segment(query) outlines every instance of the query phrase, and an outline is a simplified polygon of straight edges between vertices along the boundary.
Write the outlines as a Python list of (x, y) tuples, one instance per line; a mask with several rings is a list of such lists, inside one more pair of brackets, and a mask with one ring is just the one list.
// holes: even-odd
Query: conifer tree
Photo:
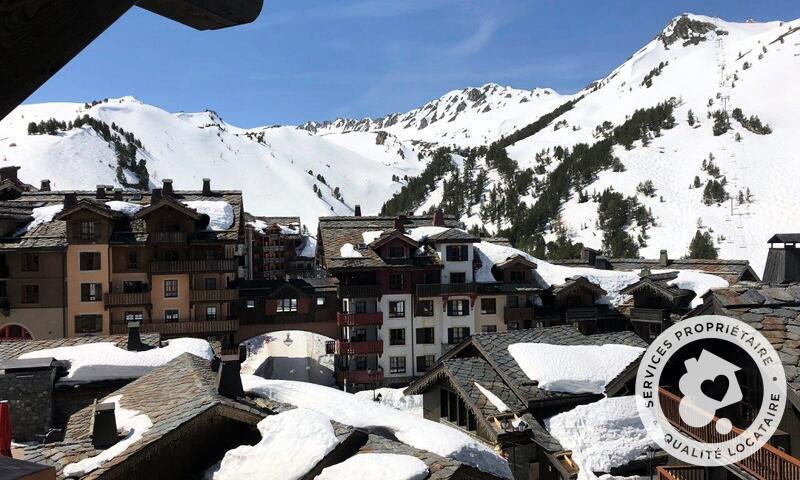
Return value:
[(693, 259), (716, 259), (718, 255), (718, 250), (714, 245), (713, 239), (709, 233), (698, 230), (690, 243), (689, 248), (688, 258)]

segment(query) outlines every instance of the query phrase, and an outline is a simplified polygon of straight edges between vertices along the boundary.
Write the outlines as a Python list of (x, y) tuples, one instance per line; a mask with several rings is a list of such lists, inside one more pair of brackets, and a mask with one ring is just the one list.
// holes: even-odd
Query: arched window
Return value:
[(28, 330), (24, 327), (17, 325), (11, 325), (0, 327), (0, 340), (28, 340), (32, 339), (32, 336)]

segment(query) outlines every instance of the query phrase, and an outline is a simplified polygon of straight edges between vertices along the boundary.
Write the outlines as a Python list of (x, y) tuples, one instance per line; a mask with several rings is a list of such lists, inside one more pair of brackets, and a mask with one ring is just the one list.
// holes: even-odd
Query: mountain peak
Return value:
[(683, 46), (695, 45), (706, 40), (709, 34), (722, 35), (727, 35), (728, 31), (720, 27), (717, 23), (722, 23), (719, 18), (711, 17), (689, 13), (684, 13), (672, 19), (657, 37), (663, 43), (665, 48), (667, 48), (680, 41)]

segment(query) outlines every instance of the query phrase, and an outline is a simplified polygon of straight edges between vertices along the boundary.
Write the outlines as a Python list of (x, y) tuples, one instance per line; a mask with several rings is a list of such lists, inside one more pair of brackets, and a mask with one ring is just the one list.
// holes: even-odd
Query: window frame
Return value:
[[(460, 343), (471, 336), (471, 328), (467, 326), (456, 326), (447, 328), (447, 336), (449, 345), (455, 345)], [(458, 335), (455, 334), (458, 333)]]
[(393, 357), (389, 357), (389, 373), (394, 374), (406, 373), (406, 356), (395, 356)]
[[(480, 313), (486, 315), (493, 315), (497, 313), (497, 298), (491, 297), (489, 298), (481, 298)], [(491, 307), (489, 308), (483, 305), (485, 301), (491, 303)]]
[[(435, 345), (435, 327), (417, 327), (415, 330), (415, 341), (417, 345)], [(420, 335), (421, 333), (425, 333), (425, 335)], [(423, 340), (430, 340), (428, 341), (420, 341)], [(428, 338), (428, 331), (430, 335)]]
[(204, 280), (204, 290), (216, 290), (218, 289), (218, 285), (217, 278), (215, 277), (206, 277)]
[[(405, 313), (405, 300), (394, 300), (389, 302), (389, 318), (405, 318), (406, 314)], [(399, 309), (397, 308), (398, 304), (400, 307)]]
[[(206, 307), (206, 311), (205, 320), (208, 321), (214, 321), (218, 320), (218, 310), (216, 306), (208, 306)], [(213, 313), (210, 312), (213, 310)]]
[[(76, 334), (85, 334), (102, 333), (103, 325), (103, 320), (102, 315), (98, 314), (81, 314), (74, 317), (74, 328)], [(81, 324), (83, 321), (87, 321), (92, 318), (95, 322), (94, 327), (90, 329), (84, 328), (86, 326)]]
[(460, 262), (469, 260), (469, 245), (458, 244), (456, 245), (445, 245), (445, 260), (449, 262)]
[[(389, 335), (390, 339), (389, 344), (391, 346), (402, 346), (406, 345), (406, 328), (389, 328)], [(398, 337), (400, 338), (396, 338), (396, 334)]]
[[(426, 372), (430, 370), (435, 363), (435, 355), (431, 354), (426, 355), (421, 355), (416, 357), (416, 370), (419, 372)], [(425, 368), (421, 368), (421, 364), (420, 360), (421, 358), (424, 363)]]
[[(40, 292), (41, 290), (39, 284), (25, 284), (21, 286), (21, 304), (40, 304)], [(30, 294), (36, 292), (32, 295)], [(29, 292), (29, 288), (31, 291)]]
[(164, 309), (164, 323), (178, 323), (180, 320), (180, 313), (179, 309)]
[[(467, 283), (467, 279), (466, 272), (451, 272), (449, 273), (450, 283), (456, 284), (460, 284)], [(454, 280), (454, 276), (456, 277)]]
[[(447, 300), (447, 316), (453, 317), (468, 316), (470, 312), (469, 304), (469, 300), (465, 299), (456, 299), (452, 300)], [(451, 305), (460, 305), (460, 308), (456, 309), (451, 307)]]
[[(509, 273), (509, 279), (511, 283), (524, 283), (525, 281), (525, 272), (520, 270), (511, 270)], [(514, 277), (519, 277), (517, 278)]]
[(496, 333), (497, 331), (497, 325), (482, 325), (481, 328), (481, 333)]
[(21, 271), (26, 272), (39, 272), (41, 264), (40, 263), (40, 257), (39, 253), (31, 252), (26, 252), (23, 257), (23, 261), (21, 267)]
[[(434, 301), (431, 299), (418, 299), (417, 302), (416, 316), (421, 317), (430, 317), (435, 315), (434, 308)], [(422, 309), (420, 307), (423, 303), (430, 306), (430, 310)]]
[[(165, 279), (163, 282), (163, 295), (165, 299), (168, 298), (172, 299), (179, 298), (179, 283), (177, 279)], [(174, 289), (172, 288), (168, 288), (168, 285), (174, 285)]]
[[(388, 246), (386, 250), (387, 258), (392, 259), (401, 259), (406, 258), (406, 251), (405, 247), (399, 246)], [(398, 253), (398, 250), (400, 254), (398, 256), (392, 253)]]
[(143, 322), (143, 312), (141, 311), (125, 311), (123, 317), (126, 323), (133, 321)]
[(97, 302), (102, 301), (102, 292), (103, 288), (102, 283), (94, 282), (81, 282), (80, 285), (80, 302)]
[(139, 252), (133, 249), (128, 252), (127, 259), (127, 270), (135, 270), (139, 269)]
[[(401, 273), (389, 273), (388, 280), (388, 286), (390, 290), (401, 290), (405, 287), (404, 275)], [(399, 282), (399, 283), (395, 281), (396, 278)]]
[(298, 298), (282, 298), (277, 300), (276, 305), (276, 313), (296, 313), (298, 310)]
[(83, 251), (79, 253), (79, 271), (97, 271), (102, 269), (102, 259), (101, 252), (89, 251)]
[(83, 241), (95, 241), (99, 239), (100, 222), (95, 220), (80, 220), (78, 223), (78, 240)]

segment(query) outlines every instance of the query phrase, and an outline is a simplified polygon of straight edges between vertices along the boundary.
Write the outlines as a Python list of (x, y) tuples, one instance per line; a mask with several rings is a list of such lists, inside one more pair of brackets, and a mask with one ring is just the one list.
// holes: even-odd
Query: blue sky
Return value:
[(227, 122), (246, 127), (270, 124), (287, 124), (338, 117), (364, 117), (409, 110), (450, 90), (492, 82), (523, 88), (550, 87), (563, 92), (575, 91), (612, 70), (659, 32), (670, 18), (687, 11), (736, 20), (787, 20), (800, 17), (800, 3), (795, 0), (623, 1), (615, 0), (266, 0), (261, 16), (253, 24), (220, 31), (198, 32), (140, 9), (133, 9), (34, 94), (27, 102), (88, 100), (129, 95), (171, 111), (217, 110)]

